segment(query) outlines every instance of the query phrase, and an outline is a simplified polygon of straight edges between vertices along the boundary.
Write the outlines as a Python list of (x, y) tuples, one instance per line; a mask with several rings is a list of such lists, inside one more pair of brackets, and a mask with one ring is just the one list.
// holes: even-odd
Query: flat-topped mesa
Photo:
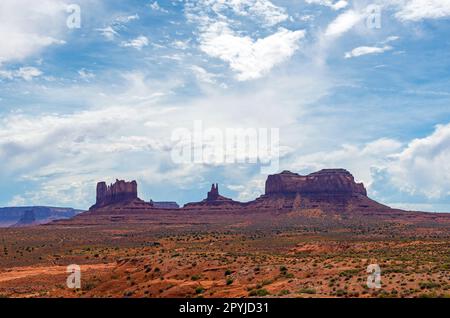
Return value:
[(101, 208), (112, 205), (121, 204), (123, 205), (131, 203), (135, 201), (144, 202), (138, 198), (137, 189), (137, 181), (128, 182), (121, 180), (115, 180), (117, 181), (109, 186), (104, 182), (98, 182), (97, 187), (96, 204), (89, 209), (92, 210)]
[(362, 183), (356, 183), (352, 174), (344, 169), (325, 169), (305, 176), (303, 176), (289, 171), (285, 171), (279, 174), (269, 176), (266, 182), (266, 187), (265, 191), (266, 195), (283, 194), (300, 194), (306, 196), (343, 196), (348, 197), (361, 195), (363, 196), (367, 196), (367, 191)]

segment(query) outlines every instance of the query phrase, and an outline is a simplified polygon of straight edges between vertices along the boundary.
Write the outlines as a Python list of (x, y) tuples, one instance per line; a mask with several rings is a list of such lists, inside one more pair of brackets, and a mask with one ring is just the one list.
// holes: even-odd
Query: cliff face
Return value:
[(144, 202), (138, 198), (137, 189), (137, 181), (128, 182), (121, 180), (117, 180), (114, 184), (107, 186), (105, 182), (98, 182), (97, 187), (96, 204), (89, 209), (91, 210), (100, 209), (108, 206), (115, 205), (125, 205), (138, 202)]
[(351, 173), (344, 169), (326, 169), (304, 176), (287, 171), (274, 175), (269, 176), (266, 182), (265, 194), (254, 201), (248, 203), (247, 207), (254, 210), (264, 210), (266, 209), (280, 211), (296, 211), (316, 209), (327, 212), (346, 213), (372, 213), (380, 211), (388, 211), (389, 207), (383, 205), (368, 198), (366, 189), (362, 183), (357, 183)]
[(266, 182), (266, 187), (265, 191), (266, 195), (281, 194), (299, 194), (307, 196), (340, 196), (347, 197), (360, 195), (367, 196), (367, 191), (362, 183), (356, 183), (352, 174), (346, 170), (342, 169), (325, 169), (306, 176), (301, 175), (287, 171), (280, 174), (269, 176)]

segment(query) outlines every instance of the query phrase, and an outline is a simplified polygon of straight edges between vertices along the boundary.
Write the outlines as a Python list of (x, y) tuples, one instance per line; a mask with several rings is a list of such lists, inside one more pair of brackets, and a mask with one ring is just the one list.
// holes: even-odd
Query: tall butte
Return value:
[(105, 182), (99, 182), (97, 185), (96, 204), (92, 206), (89, 210), (98, 212), (102, 210), (114, 211), (115, 210), (119, 211), (126, 210), (144, 210), (153, 208), (153, 204), (144, 201), (138, 198), (137, 183), (136, 181), (127, 182), (123, 180), (116, 180), (115, 183), (108, 186)]

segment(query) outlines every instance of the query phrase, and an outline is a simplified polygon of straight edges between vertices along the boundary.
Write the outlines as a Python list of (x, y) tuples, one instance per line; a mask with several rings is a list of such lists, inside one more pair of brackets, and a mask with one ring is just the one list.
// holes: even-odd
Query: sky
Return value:
[[(98, 181), (112, 182), (116, 179), (137, 180), (141, 199), (159, 201), (171, 200), (182, 204), (203, 199), (212, 183), (218, 183), (222, 194), (241, 201), (251, 201), (263, 193), (267, 173), (263, 173), (262, 162), (175, 162), (172, 154), (181, 143), (172, 136), (180, 129), (194, 132), (196, 124), (223, 132), (229, 129), (279, 129), (279, 164), (275, 172), (288, 170), (305, 175), (324, 168), (345, 168), (367, 187), (369, 196), (385, 204), (410, 210), (450, 212), (450, 0), (290, 0), (174, 0), (170, 1), (132, 0), (1, 0), (0, 6), (0, 206), (46, 205), (87, 209), (95, 200), (95, 186)], [(205, 139), (199, 147), (217, 149), (218, 144)]]

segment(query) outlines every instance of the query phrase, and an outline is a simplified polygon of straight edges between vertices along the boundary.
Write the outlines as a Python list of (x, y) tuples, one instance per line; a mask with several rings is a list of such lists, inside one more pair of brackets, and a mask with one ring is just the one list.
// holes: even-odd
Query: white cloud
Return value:
[(42, 71), (35, 67), (22, 67), (14, 71), (10, 71), (0, 70), (0, 77), (6, 78), (11, 80), (15, 78), (19, 78), (23, 79), (27, 81), (31, 81), (33, 78), (41, 76), (43, 74)]
[(214, 1), (218, 4), (230, 7), (237, 14), (244, 16), (253, 16), (264, 20), (267, 26), (273, 26), (287, 20), (289, 17), (285, 9), (274, 5), (271, 1), (265, 0), (228, 0), (223, 1), (222, 0), (218, 1)]
[(285, 61), (292, 56), (299, 47), (299, 40), (305, 36), (305, 31), (301, 30), (297, 31), (292, 31), (282, 28), (275, 33), (267, 37), (255, 40), (248, 36), (240, 36), (231, 30), (225, 22), (217, 22), (210, 25), (201, 35), (200, 49), (210, 56), (218, 58), (230, 64), (231, 69), (238, 73), (236, 78), (241, 81), (260, 78), (265, 75), (275, 66)]
[(437, 198), (447, 198), (450, 194), (450, 156), (450, 124), (437, 126), (436, 130), (429, 136), (411, 141), (405, 149), (401, 152), (392, 157), (392, 162), (388, 165), (387, 170), (389, 176), (392, 183), (401, 190), (413, 195), (424, 195), (430, 199)]
[[(299, 40), (305, 37), (305, 30), (292, 31), (279, 26), (276, 31), (267, 31), (278, 24), (289, 19), (289, 16), (284, 8), (279, 7), (267, 0), (201, 0), (199, 1), (188, 1), (185, 8), (186, 16), (191, 23), (196, 23), (199, 31), (198, 36), (199, 48), (209, 56), (218, 58), (227, 63), (233, 71), (237, 73), (236, 78), (241, 81), (255, 79), (265, 76), (277, 65), (289, 59), (299, 49)], [(244, 28), (250, 24), (264, 28), (265, 36), (256, 36), (238, 28)], [(236, 23), (241, 20), (251, 23)]]
[(121, 46), (124, 47), (130, 47), (140, 50), (144, 47), (148, 46), (149, 45), (149, 41), (147, 37), (143, 36), (141, 36), (129, 41), (125, 41), (121, 43)]
[(107, 40), (112, 41), (117, 37), (119, 36), (119, 31), (125, 27), (125, 25), (133, 21), (141, 19), (140, 18), (138, 14), (133, 14), (135, 15), (123, 16), (119, 16), (114, 19), (111, 23), (111, 24), (103, 28), (99, 28), (95, 30), (101, 33), (100, 34), (106, 38)]
[(196, 65), (194, 65), (190, 67), (196, 77), (199, 81), (207, 83), (212, 84), (216, 83), (216, 79), (217, 75), (208, 72), (208, 71), (201, 67)]
[(106, 39), (111, 41), (114, 40), (115, 37), (118, 36), (118, 32), (113, 29), (112, 26), (108, 26), (104, 28), (101, 28), (97, 29)]
[(311, 4), (315, 4), (329, 7), (334, 10), (339, 10), (347, 7), (348, 5), (348, 1), (342, 0), (335, 1), (329, 0), (306, 0), (306, 3)]
[(128, 23), (132, 21), (139, 20), (140, 18), (138, 14), (134, 14), (134, 15), (125, 16), (121, 16), (115, 19), (116, 23), (120, 23), (124, 24)]
[(190, 1), (187, 1), (186, 9), (188, 18), (196, 20), (201, 19), (205, 19), (210, 14), (221, 19), (225, 18), (231, 12), (240, 17), (247, 18), (257, 22), (266, 27), (271, 27), (276, 25), (289, 19), (289, 16), (284, 8), (274, 5), (270, 0), (194, 0)]
[(334, 21), (329, 24), (325, 33), (326, 36), (337, 37), (345, 33), (351, 29), (364, 18), (364, 14), (362, 14), (354, 10), (349, 10), (339, 15)]
[(350, 52), (345, 53), (345, 58), (349, 59), (350, 58), (357, 57), (365, 55), (374, 54), (379, 54), (392, 50), (392, 46), (376, 47), (362, 46), (354, 49)]
[(150, 2), (149, 6), (152, 10), (157, 11), (163, 12), (164, 13), (168, 13), (168, 10), (162, 8), (157, 1), (155, 1), (151, 3)]
[(42, 75), (42, 72), (38, 69), (34, 67), (22, 67), (16, 72), (16, 76), (25, 79), (26, 81), (30, 81), (31, 80), (35, 77)]
[(20, 61), (33, 55), (37, 54), (45, 48), (55, 44), (61, 44), (66, 43), (61, 39), (62, 31), (67, 28), (65, 19), (66, 19), (65, 5), (63, 0), (44, 0), (40, 1), (28, 0), (2, 0), (0, 3), (0, 37), (2, 40), (0, 47), (0, 64), (12, 61)]
[(395, 15), (399, 20), (404, 21), (419, 21), (425, 19), (435, 19), (442, 18), (450, 16), (450, 0), (410, 0), (405, 2), (401, 5), (399, 10)]

